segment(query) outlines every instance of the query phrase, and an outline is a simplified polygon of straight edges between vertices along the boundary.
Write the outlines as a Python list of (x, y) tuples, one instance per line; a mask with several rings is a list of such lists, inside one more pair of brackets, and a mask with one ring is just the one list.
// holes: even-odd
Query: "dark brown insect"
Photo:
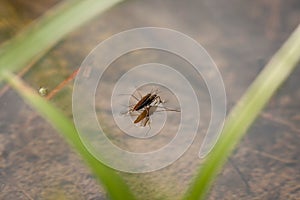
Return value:
[[(171, 111), (180, 112), (180, 110), (167, 108), (163, 104), (164, 102), (159, 95), (155, 92), (152, 91), (147, 94), (141, 97), (140, 99), (135, 96), (132, 93), (131, 96), (138, 102), (135, 104), (131, 105), (129, 111), (128, 109), (127, 114), (133, 115), (138, 114), (136, 118), (133, 123), (136, 124), (140, 123), (141, 126), (144, 127), (149, 124), (150, 131), (151, 127), (150, 124), (151, 120), (150, 117), (154, 112), (158, 112)], [(162, 110), (157, 110), (157, 108), (162, 108)], [(162, 104), (161, 106), (159, 105)]]
[(157, 105), (159, 104), (155, 104), (155, 105), (152, 106), (152, 105), (145, 107), (143, 111), (139, 114), (137, 118), (135, 119), (134, 124), (141, 122), (141, 126), (145, 127), (148, 124), (150, 128), (150, 115), (151, 115), (155, 112), (171, 111), (176, 112), (180, 112), (180, 110), (175, 109), (171, 109), (164, 107), (160, 107), (164, 109), (162, 110), (157, 110), (157, 108), (161, 108)]
[(156, 105), (157, 104), (162, 103), (161, 97), (156, 94), (148, 93), (148, 94), (142, 97), (137, 103), (137, 104), (130, 109), (130, 112), (137, 111), (138, 111), (146, 107), (151, 105), (154, 101)]
[(135, 120), (134, 122), (135, 124), (141, 122), (141, 125), (145, 127), (148, 124), (150, 124), (150, 115), (151, 115), (155, 112), (158, 107), (159, 106), (154, 105), (156, 106), (148, 106), (144, 108), (144, 109), (138, 116)]
[(148, 93), (148, 94), (144, 96), (139, 100), (138, 101), (130, 110), (131, 111), (137, 111), (143, 108), (144, 106), (145, 108), (145, 102), (148, 102), (151, 95), (151, 93)]
[(146, 126), (146, 125), (149, 121), (149, 113), (150, 107), (146, 107), (140, 115), (138, 115), (138, 116), (135, 120), (134, 122), (135, 124), (141, 122), (143, 120), (145, 121), (141, 123), (142, 126)]

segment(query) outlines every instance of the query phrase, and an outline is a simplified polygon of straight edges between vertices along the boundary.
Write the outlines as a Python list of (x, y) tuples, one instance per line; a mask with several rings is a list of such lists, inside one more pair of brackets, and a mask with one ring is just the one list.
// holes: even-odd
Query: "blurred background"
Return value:
[[(224, 80), (227, 96), (228, 112), (238, 100), (269, 60), (300, 22), (300, 2), (296, 0), (254, 0), (250, 1), (236, 0), (163, 0), (129, 0), (121, 3), (77, 29), (66, 37), (35, 65), (30, 67), (22, 76), (33, 88), (46, 87), (50, 91), (72, 74), (91, 50), (99, 43), (112, 35), (131, 28), (150, 26), (170, 28), (187, 34), (205, 47), (219, 68)], [(0, 199), (7, 200), (30, 199), (85, 199), (94, 200), (107, 199), (106, 194), (80, 159), (54, 129), (32, 109), (12, 90), (3, 90), (3, 83), (0, 89)], [(272, 99), (239, 145), (222, 171), (209, 194), (209, 199), (297, 199), (300, 195), (300, 139), (300, 94), (299, 83), (300, 70), (298, 67)], [(201, 138), (197, 138), (185, 155), (168, 167), (155, 172), (144, 174), (134, 174), (120, 173), (139, 199), (178, 199), (182, 196), (201, 162), (196, 158)], [(0, 44), (4, 43), (60, 1), (56, 0), (33, 1), (13, 0), (0, 0)], [(67, 116), (72, 117), (71, 103), (72, 93), (72, 81), (58, 92), (50, 101), (62, 110)], [(113, 65), (124, 66), (146, 61), (150, 58), (157, 58), (157, 54), (150, 51), (143, 54), (137, 54), (118, 61)], [(210, 115), (204, 111), (200, 127), (205, 130)], [(208, 102), (206, 96), (200, 106), (205, 107)]]

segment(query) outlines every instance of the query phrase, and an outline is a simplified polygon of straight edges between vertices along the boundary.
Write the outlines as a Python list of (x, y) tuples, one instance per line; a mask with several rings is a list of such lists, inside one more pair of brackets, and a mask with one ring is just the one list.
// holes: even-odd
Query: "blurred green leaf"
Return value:
[(188, 200), (205, 199), (206, 194), (217, 174), (225, 163), (228, 157), (240, 140), (243, 137), (247, 130), (257, 117), (265, 105), (279, 87), (292, 72), (300, 58), (300, 25), (282, 47), (273, 57), (262, 72), (259, 75), (246, 92), (232, 111), (228, 117), (221, 135), (217, 143), (200, 168), (198, 173), (186, 194), (184, 199)]
[(72, 122), (67, 118), (55, 107), (38, 95), (36, 91), (33, 90), (29, 87), (20, 79), (9, 72), (2, 71), (2, 77), (9, 82), (12, 87), (20, 93), (22, 97), (46, 119), (58, 130), (71, 145), (82, 157), (87, 163), (90, 167), (97, 178), (101, 181), (103, 186), (108, 193), (111, 199), (128, 200), (135, 199), (130, 191), (127, 186), (118, 174), (113, 170), (100, 162), (90, 154), (82, 143), (78, 134)]
[(111, 7), (122, 0), (69, 0), (61, 3), (49, 11), (43, 16), (29, 26), (15, 37), (0, 47), (0, 71), (10, 69), (8, 70), (14, 71), (23, 67), (32, 59), (36, 56), (42, 57), (45, 52), (56, 44), (60, 40), (69, 33), (80, 26), (85, 22)]
[(113, 199), (134, 199), (132, 194), (119, 175), (112, 169), (104, 165), (93, 157), (85, 148), (81, 141), (72, 122), (62, 114), (59, 110), (37, 95), (37, 92), (28, 87), (22, 80), (11, 73), (23, 67), (32, 59), (41, 56), (67, 34), (76, 28), (82, 25), (83, 23), (122, 0), (74, 0), (72, 1), (66, 1), (58, 5), (30, 26), (25, 29), (17, 36), (1, 47), (0, 52), (0, 79), (3, 78), (7, 81), (39, 112), (58, 130), (90, 166), (96, 176), (102, 183), (109, 195)]

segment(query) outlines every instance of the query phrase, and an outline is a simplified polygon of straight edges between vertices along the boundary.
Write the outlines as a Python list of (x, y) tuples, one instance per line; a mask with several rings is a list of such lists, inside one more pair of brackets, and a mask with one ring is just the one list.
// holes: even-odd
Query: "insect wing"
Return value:
[(149, 113), (148, 109), (145, 109), (135, 120), (134, 122), (135, 124), (140, 122), (141, 121), (145, 118), (148, 117), (148, 111)]
[(146, 102), (147, 100), (151, 95), (151, 93), (150, 93), (146, 95), (132, 108), (133, 111), (137, 111), (143, 108), (145, 104), (145, 100)]

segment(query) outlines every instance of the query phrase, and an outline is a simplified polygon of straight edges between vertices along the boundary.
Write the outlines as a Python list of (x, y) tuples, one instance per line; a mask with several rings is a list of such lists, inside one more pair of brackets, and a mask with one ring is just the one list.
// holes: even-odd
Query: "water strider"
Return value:
[[(151, 91), (139, 99), (132, 94), (131, 96), (137, 100), (137, 104), (130, 106), (131, 107), (127, 113), (133, 114), (137, 112), (138, 112), (138, 116), (137, 117), (134, 121), (133, 123), (135, 124), (140, 123), (141, 126), (144, 127), (148, 124), (151, 130), (150, 121), (150, 117), (153, 113), (158, 112), (165, 111), (169, 111), (180, 112), (180, 110), (167, 108), (165, 106), (161, 106), (159, 105), (164, 103), (164, 102), (159, 95), (155, 92)], [(164, 110), (157, 110), (157, 108), (161, 108)]]

